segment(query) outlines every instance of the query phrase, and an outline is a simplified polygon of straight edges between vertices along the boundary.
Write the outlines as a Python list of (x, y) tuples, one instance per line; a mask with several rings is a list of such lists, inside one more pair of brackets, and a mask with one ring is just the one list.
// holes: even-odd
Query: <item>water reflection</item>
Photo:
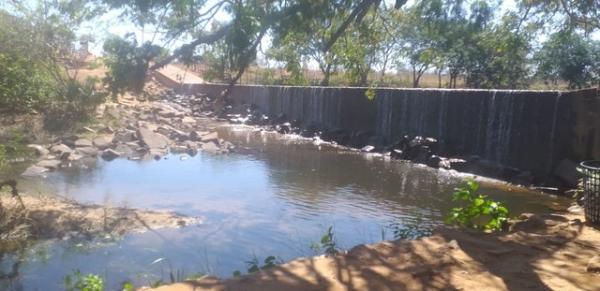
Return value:
[[(114, 205), (128, 205), (142, 208), (168, 209), (205, 218), (203, 225), (178, 229), (168, 229), (128, 236), (122, 240), (106, 243), (89, 243), (95, 247), (73, 249), (67, 241), (48, 245), (46, 262), (24, 260), (20, 267), (19, 284), (11, 289), (46, 290), (46, 286), (58, 287), (63, 277), (74, 269), (102, 274), (107, 278), (109, 288), (116, 288), (121, 281), (130, 280), (138, 284), (150, 284), (153, 280), (168, 279), (169, 272), (195, 273), (202, 272), (229, 277), (234, 270), (245, 270), (245, 261), (255, 256), (262, 258), (274, 254), (285, 260), (300, 256), (312, 255), (311, 243), (318, 240), (328, 226), (333, 225), (340, 246), (347, 248), (360, 243), (367, 243), (392, 238), (396, 232), (409, 236), (421, 228), (426, 230), (440, 224), (444, 214), (450, 206), (450, 192), (461, 180), (445, 172), (376, 157), (342, 151), (325, 145), (318, 147), (307, 141), (224, 126), (219, 134), (239, 147), (235, 154), (217, 156), (204, 154), (185, 160), (170, 155), (166, 160), (138, 162), (118, 160), (109, 163), (100, 161), (88, 169), (71, 169), (51, 174), (38, 185), (38, 192), (52, 188), (60, 194), (80, 201)], [(562, 200), (532, 193), (508, 192), (483, 187), (489, 195), (506, 202), (515, 213), (523, 211), (536, 212), (547, 211), (549, 206)]]

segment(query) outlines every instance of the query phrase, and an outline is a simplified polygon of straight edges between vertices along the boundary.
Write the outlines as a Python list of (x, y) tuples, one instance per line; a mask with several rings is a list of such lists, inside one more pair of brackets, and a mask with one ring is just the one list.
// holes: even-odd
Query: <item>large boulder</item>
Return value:
[(96, 147), (88, 146), (90, 147), (80, 147), (76, 149), (77, 153), (79, 153), (84, 156), (94, 157), (98, 155), (98, 149), (94, 148)]
[(50, 152), (51, 152), (59, 157), (63, 160), (68, 159), (69, 157), (73, 152), (73, 150), (71, 148), (64, 144), (58, 144), (56, 145), (55, 145), (50, 148)]
[(51, 147), (50, 150), (53, 154), (59, 154), (59, 155), (63, 153), (68, 152), (68, 153), (72, 152), (72, 149), (64, 144), (58, 144)]
[(104, 160), (111, 161), (117, 158), (121, 155), (120, 153), (112, 149), (107, 149), (102, 152), (101, 156)]
[(49, 153), (49, 151), (44, 147), (40, 145), (34, 144), (30, 144), (26, 147), (35, 151), (38, 157), (44, 157), (48, 155)]
[(61, 161), (59, 160), (43, 160), (39, 162), (38, 162), (36, 166), (41, 167), (52, 170), (55, 170), (59, 168), (61, 163)]
[(146, 146), (151, 149), (166, 149), (169, 144), (169, 139), (163, 135), (152, 131), (146, 128), (142, 127), (137, 130), (140, 141)]
[(215, 142), (213, 143), (218, 143), (219, 139), (218, 134), (217, 132), (211, 132), (201, 136), (200, 140), (204, 143)]
[(124, 130), (122, 131), (120, 131), (116, 132), (113, 138), (113, 143), (125, 143), (129, 142), (134, 141), (136, 140), (136, 136), (134, 131)]
[(113, 137), (109, 135), (104, 135), (106, 136), (100, 136), (95, 138), (92, 142), (94, 146), (101, 150), (104, 150), (110, 147), (112, 144)]
[(201, 147), (202, 147), (202, 150), (211, 153), (217, 153), (220, 151), (220, 147), (214, 142), (206, 142), (208, 143), (203, 143)]
[(186, 114), (174, 108), (170, 105), (165, 103), (159, 102), (154, 102), (152, 105), (153, 110), (157, 112), (160, 115), (164, 117), (182, 117)]

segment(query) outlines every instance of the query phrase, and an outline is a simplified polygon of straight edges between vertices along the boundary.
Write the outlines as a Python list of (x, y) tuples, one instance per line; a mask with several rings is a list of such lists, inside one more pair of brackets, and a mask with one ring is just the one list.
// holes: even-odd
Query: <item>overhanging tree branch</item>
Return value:
[(148, 70), (155, 70), (164, 66), (181, 56), (187, 51), (195, 49), (198, 45), (203, 44), (210, 44), (215, 42), (225, 37), (228, 32), (232, 29), (233, 25), (230, 23), (223, 26), (216, 31), (210, 34), (201, 36), (195, 39), (194, 41), (184, 45), (177, 49), (169, 56), (163, 60), (151, 66)]
[(363, 19), (371, 5), (375, 7), (379, 6), (381, 0), (364, 0), (356, 6), (342, 24), (335, 32), (330, 39), (326, 42), (324, 48), (323, 46), (323, 51), (326, 52), (330, 50), (333, 45), (337, 40), (346, 30), (352, 22), (359, 22)]

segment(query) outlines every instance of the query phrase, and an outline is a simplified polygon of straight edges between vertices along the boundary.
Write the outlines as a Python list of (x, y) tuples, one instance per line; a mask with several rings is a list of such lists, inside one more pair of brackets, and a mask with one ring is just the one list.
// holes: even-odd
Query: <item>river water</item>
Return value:
[[(6, 274), (16, 265), (17, 277), (0, 280), (0, 290), (61, 290), (64, 276), (75, 270), (103, 275), (109, 290), (117, 290), (122, 281), (131, 281), (137, 286), (148, 285), (159, 280), (169, 282), (171, 275), (177, 278), (200, 273), (228, 277), (235, 271), (246, 272), (247, 261), (272, 255), (283, 261), (297, 257), (313, 255), (319, 251), (310, 246), (318, 242), (329, 226), (333, 226), (337, 246), (346, 250), (357, 244), (393, 239), (395, 229), (413, 238), (442, 224), (445, 215), (452, 206), (451, 192), (464, 179), (458, 175), (421, 166), (387, 159), (377, 155), (352, 152), (300, 138), (256, 131), (250, 128), (223, 125), (218, 128), (220, 136), (236, 145), (237, 151), (223, 156), (201, 153), (194, 157), (172, 155), (162, 160), (137, 162), (120, 159), (110, 162), (98, 161), (95, 166), (87, 169), (68, 169), (52, 173), (42, 180), (29, 181), (30, 191), (52, 192), (84, 202), (153, 209), (165, 209), (203, 218), (203, 224), (179, 229), (165, 229), (127, 235), (119, 239), (104, 238), (91, 242), (60, 241), (35, 243), (19, 254), (5, 254), (0, 262), (0, 271)], [(512, 213), (531, 212), (547, 212), (553, 208), (566, 205), (566, 200), (546, 195), (491, 185), (483, 185), (482, 192), (507, 204)]]

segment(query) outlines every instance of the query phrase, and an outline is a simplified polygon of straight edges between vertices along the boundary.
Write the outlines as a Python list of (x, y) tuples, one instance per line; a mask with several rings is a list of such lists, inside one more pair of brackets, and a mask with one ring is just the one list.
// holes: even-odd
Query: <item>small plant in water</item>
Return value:
[[(264, 264), (260, 267), (260, 262), (256, 256), (254, 256), (251, 260), (247, 261), (246, 260), (247, 268), (247, 272), (249, 273), (253, 273), (257, 272), (261, 270), (265, 270), (276, 266), (281, 263), (282, 263), (282, 260), (274, 256), (269, 256), (265, 258), (263, 262)], [(233, 272), (233, 277), (238, 277), (242, 275), (241, 271), (237, 270)]]
[(104, 291), (104, 281), (99, 275), (93, 274), (82, 275), (80, 271), (76, 270), (71, 274), (67, 275), (64, 279), (65, 291)]
[(122, 284), (121, 290), (124, 291), (134, 291), (135, 289), (134, 285), (132, 285), (134, 284), (128, 281), (124, 282)]
[(333, 230), (333, 226), (330, 226), (327, 231), (321, 238), (320, 243), (315, 243), (311, 244), (310, 248), (316, 253), (321, 253), (321, 249), (324, 254), (329, 255), (334, 255), (338, 253), (338, 249), (336, 244)]
[(455, 189), (453, 196), (453, 201), (463, 201), (463, 206), (453, 208), (446, 222), (464, 227), (488, 231), (497, 231), (506, 228), (509, 213), (507, 208), (501, 203), (488, 198), (484, 195), (478, 194), (479, 184), (473, 180), (468, 179), (465, 186)]

